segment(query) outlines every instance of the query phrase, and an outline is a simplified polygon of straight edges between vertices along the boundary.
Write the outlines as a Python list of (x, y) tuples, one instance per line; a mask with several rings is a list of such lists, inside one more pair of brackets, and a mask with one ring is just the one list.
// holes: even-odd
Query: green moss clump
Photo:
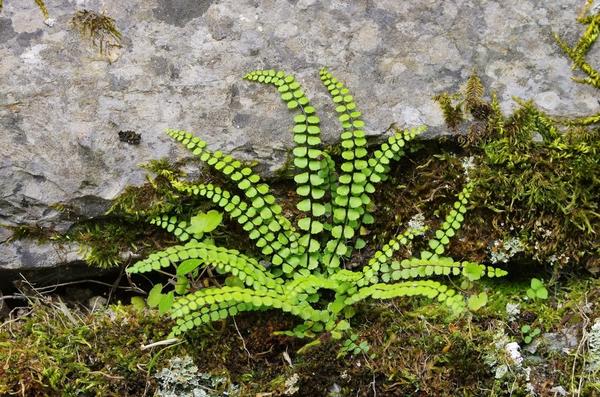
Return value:
[(93, 44), (98, 47), (101, 54), (106, 54), (110, 51), (111, 47), (120, 47), (122, 35), (117, 27), (114, 19), (102, 13), (98, 13), (90, 10), (80, 10), (75, 13), (71, 20), (72, 25), (79, 30), (82, 35), (91, 39)]
[[(473, 195), (475, 204), (487, 211), (488, 224), (495, 228), (504, 230), (505, 236), (516, 235), (526, 243), (526, 253), (538, 261), (555, 264), (581, 263), (589, 269), (595, 271), (599, 270), (597, 233), (600, 228), (600, 128), (592, 123), (594, 117), (585, 117), (586, 123), (576, 122), (549, 116), (536, 107), (534, 103), (515, 98), (520, 106), (511, 116), (504, 116), (494, 93), (487, 101), (478, 76), (472, 75), (464, 90), (454, 95), (458, 103), (449, 105), (440, 100), (443, 111), (450, 106), (461, 114), (460, 120), (470, 119), (466, 127), (466, 135), (460, 136), (465, 156), (473, 156), (474, 166), (468, 175), (479, 185)], [(457, 129), (456, 117), (447, 118), (448, 127)]]
[(155, 351), (140, 351), (140, 344), (162, 339), (168, 332), (169, 326), (163, 319), (159, 320), (155, 313), (146, 313), (140, 317), (131, 307), (111, 306), (108, 310), (87, 314), (59, 303), (53, 304), (49, 302), (34, 304), (29, 315), (0, 329), (0, 359), (3, 364), (0, 368), (0, 395), (9, 395), (13, 393), (26, 396), (78, 396), (82, 395), (115, 396), (141, 395), (147, 381), (145, 372), (163, 358), (153, 357)]
[[(49, 13), (45, 4), (44, 0), (34, 0), (36, 4), (42, 13), (45, 19), (48, 19), (49, 17)], [(0, 12), (2, 11), (3, 5), (3, 0), (0, 0)]]

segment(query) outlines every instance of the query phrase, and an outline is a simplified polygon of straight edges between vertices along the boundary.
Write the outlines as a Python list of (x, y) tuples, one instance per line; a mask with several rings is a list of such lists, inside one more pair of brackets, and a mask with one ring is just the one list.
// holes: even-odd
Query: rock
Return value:
[(105, 308), (108, 302), (107, 299), (101, 296), (93, 296), (88, 300), (87, 305), (91, 312), (95, 312), (101, 310)]
[[(570, 64), (549, 35), (553, 29), (572, 41), (582, 29), (574, 22), (582, 1), (536, 2), (529, 0), (484, 1), (464, 0), (403, 2), (394, 0), (362, 2), (320, 2), (309, 0), (265, 2), (250, 0), (172, 0), (130, 1), (104, 0), (48, 2), (51, 23), (41, 15), (34, 1), (6, 1), (0, 16), (0, 117), (2, 157), (0, 161), (0, 224), (37, 224), (66, 231), (72, 221), (51, 206), (58, 202), (78, 207), (83, 217), (98, 215), (127, 185), (143, 183), (145, 172), (136, 165), (150, 159), (183, 157), (187, 153), (162, 133), (166, 127), (186, 129), (203, 137), (211, 147), (261, 162), (261, 172), (269, 174), (281, 167), (291, 146), (290, 117), (273, 89), (239, 80), (248, 70), (276, 67), (296, 74), (322, 115), (325, 142), (335, 142), (340, 128), (332, 114), (332, 106), (318, 80), (318, 68), (326, 65), (351, 88), (365, 116), (369, 135), (381, 135), (393, 121), (408, 125), (423, 123), (431, 126), (429, 136), (447, 133), (441, 113), (430, 97), (443, 90), (456, 90), (474, 68), (481, 74), (485, 84), (498, 92), (504, 110), (514, 109), (513, 95), (536, 100), (544, 109), (567, 115), (586, 114), (599, 111), (595, 91), (572, 82)], [(4, 241), (0, 247), (0, 269), (27, 269), (78, 259), (74, 252), (59, 258), (53, 246)], [(72, 27), (71, 18), (82, 7), (112, 16), (123, 37), (120, 45), (112, 44), (104, 52)], [(138, 140), (119, 139), (124, 130)], [(598, 48), (589, 57), (598, 57)]]
[(549, 333), (544, 333), (541, 337), (542, 342), (548, 351), (553, 352), (568, 354), (574, 350), (578, 346), (579, 340), (578, 333), (579, 335), (579, 327), (575, 326), (562, 328), (559, 332)]
[(77, 244), (62, 244), (44, 243), (26, 239), (3, 243), (2, 255), (0, 257), (0, 268), (4, 270), (16, 270), (51, 267), (53, 264), (70, 263), (82, 260), (80, 256)]

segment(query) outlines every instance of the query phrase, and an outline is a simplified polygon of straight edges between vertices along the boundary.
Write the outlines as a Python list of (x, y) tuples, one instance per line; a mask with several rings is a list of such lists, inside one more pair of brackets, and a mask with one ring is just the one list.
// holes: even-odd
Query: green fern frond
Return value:
[(462, 223), (464, 220), (464, 214), (467, 210), (466, 206), (473, 189), (473, 183), (468, 183), (458, 195), (458, 200), (453, 204), (453, 208), (446, 217), (445, 220), (439, 229), (435, 231), (435, 238), (433, 238), (428, 241), (428, 245), (432, 252), (423, 252), (422, 255), (427, 259), (435, 254), (437, 255), (441, 255), (445, 252), (445, 247), (449, 244), (450, 240), (460, 228)]
[(305, 247), (307, 252), (301, 262), (303, 266), (314, 270), (319, 264), (318, 255), (321, 245), (316, 237), (325, 227), (319, 219), (325, 215), (326, 209), (323, 200), (327, 187), (325, 182), (329, 177), (327, 168), (323, 167), (323, 157), (321, 147), (321, 139), (320, 120), (305, 94), (301, 86), (292, 75), (287, 75), (282, 71), (266, 70), (264, 71), (254, 71), (246, 75), (245, 79), (275, 86), (289, 109), (293, 109), (299, 111), (294, 118), (295, 127), (293, 127), (294, 139), (296, 146), (293, 150), (294, 158), (294, 165), (300, 172), (293, 177), (297, 185), (296, 193), (305, 198), (296, 205), (299, 210), (305, 212), (308, 216), (298, 220), (298, 227), (305, 232), (299, 243)]
[(177, 190), (193, 195), (205, 197), (211, 200), (225, 211), (230, 217), (238, 222), (248, 234), (250, 240), (256, 240), (255, 243), (264, 255), (272, 256), (271, 261), (275, 266), (280, 266), (293, 254), (301, 253), (298, 241), (300, 237), (293, 229), (290, 222), (284, 217), (278, 214), (273, 216), (271, 211), (266, 206), (259, 209), (244, 201), (238, 196), (211, 184), (200, 184), (196, 185), (180, 181), (173, 181), (172, 184)]
[(421, 229), (414, 229), (410, 228), (394, 237), (379, 250), (375, 252), (368, 262), (368, 265), (364, 267), (362, 271), (363, 275), (362, 278), (356, 281), (358, 286), (362, 286), (371, 283), (376, 283), (378, 279), (378, 275), (384, 265), (390, 262), (396, 252), (403, 246), (407, 245), (417, 236), (424, 233), (427, 229), (425, 227)]
[(453, 312), (458, 313), (462, 312), (465, 308), (464, 298), (454, 290), (439, 282), (431, 280), (416, 280), (412, 281), (408, 281), (391, 284), (380, 283), (361, 288), (354, 294), (346, 299), (345, 304), (352, 305), (367, 298), (380, 299), (388, 299), (402, 297), (422, 296), (442, 302), (451, 308)]
[(238, 161), (228, 155), (224, 155), (218, 151), (214, 153), (206, 149), (206, 142), (188, 132), (179, 130), (167, 130), (167, 134), (180, 142), (203, 161), (224, 175), (237, 184), (237, 186), (252, 203), (252, 207), (270, 212), (270, 217), (281, 213), (281, 207), (275, 203), (275, 197), (270, 193), (270, 188), (266, 183), (262, 183), (259, 175), (253, 172), (251, 168), (245, 167)]
[(173, 246), (161, 251), (152, 254), (146, 259), (138, 262), (128, 268), (128, 273), (143, 273), (170, 267), (189, 259), (201, 259), (201, 266), (211, 266), (223, 272), (229, 273), (237, 277), (246, 285), (259, 289), (268, 288), (277, 291), (281, 291), (282, 279), (276, 278), (269, 272), (255, 259), (244, 255), (235, 250), (218, 247), (209, 243), (193, 241), (183, 245)]
[(174, 303), (172, 309), (171, 314), (173, 318), (177, 318), (185, 316), (205, 306), (225, 302), (227, 305), (235, 303), (237, 304), (241, 303), (250, 304), (256, 307), (276, 308), (295, 315), (305, 320), (318, 321), (327, 321), (329, 316), (326, 311), (314, 309), (307, 303), (290, 302), (286, 296), (275, 290), (269, 289), (258, 290), (238, 287), (229, 287), (225, 286), (217, 288), (205, 288), (177, 299)]
[(363, 129), (365, 123), (361, 118), (361, 112), (357, 110), (353, 97), (343, 83), (338, 80), (324, 67), (320, 72), (320, 77), (323, 84), (327, 89), (335, 105), (338, 118), (342, 125), (343, 131), (340, 136), (342, 149), (341, 156), (343, 161), (336, 191), (332, 200), (333, 222), (332, 227), (337, 227), (344, 230), (335, 240), (330, 241), (326, 247), (327, 254), (325, 259), (330, 267), (334, 268), (340, 265), (338, 257), (346, 254), (346, 246), (342, 242), (342, 234), (345, 239), (351, 239), (354, 235), (355, 229), (348, 223), (356, 221), (365, 214), (365, 206), (370, 203), (370, 198), (366, 191), (367, 179), (363, 177), (368, 166), (365, 133)]
[(151, 219), (149, 223), (160, 227), (175, 235), (179, 240), (183, 242), (187, 241), (192, 237), (196, 239), (200, 238), (202, 236), (192, 236), (185, 230), (189, 227), (189, 223), (185, 221), (179, 221), (176, 216), (161, 215)]
[(260, 310), (260, 306), (255, 306), (249, 303), (240, 303), (233, 301), (228, 302), (223, 302), (202, 307), (195, 311), (191, 312), (176, 319), (176, 324), (171, 331), (169, 337), (176, 337), (196, 327), (213, 322), (226, 319), (227, 317), (234, 316), (242, 312)]

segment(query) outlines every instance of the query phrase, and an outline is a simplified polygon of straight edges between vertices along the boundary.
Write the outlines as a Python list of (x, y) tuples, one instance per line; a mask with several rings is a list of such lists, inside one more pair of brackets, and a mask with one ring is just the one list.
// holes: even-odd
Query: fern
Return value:
[[(165, 214), (150, 221), (174, 234), (184, 243), (155, 253), (127, 268), (128, 274), (175, 269), (179, 278), (208, 267), (231, 276), (226, 286), (181, 290), (183, 296), (173, 299), (171, 295), (164, 295), (176, 324), (171, 333), (177, 336), (197, 326), (224, 319), (240, 312), (274, 308), (297, 316), (304, 321), (292, 330), (281, 333), (301, 337), (312, 337), (326, 330), (338, 339), (350, 327), (343, 315), (354, 304), (365, 299), (387, 299), (406, 296), (424, 296), (445, 304), (456, 314), (466, 308), (464, 296), (441, 282), (442, 277), (452, 275), (474, 280), (483, 276), (496, 277), (505, 275), (505, 271), (468, 262), (459, 262), (443, 255), (451, 239), (461, 227), (474, 184), (466, 184), (438, 231), (434, 231), (418, 257), (398, 258), (399, 249), (422, 236), (428, 230), (408, 228), (375, 252), (362, 269), (350, 271), (353, 251), (362, 249), (366, 243), (357, 235), (362, 225), (373, 223), (371, 199), (377, 184), (387, 179), (391, 162), (403, 156), (407, 144), (425, 129), (397, 130), (369, 156), (361, 113), (348, 89), (327, 70), (321, 69), (320, 78), (330, 95), (341, 124), (341, 164), (337, 167), (332, 155), (322, 149), (320, 119), (301, 86), (294, 77), (281, 71), (267, 70), (248, 73), (244, 79), (274, 86), (289, 109), (293, 111), (294, 160), (296, 191), (300, 199), (296, 206), (302, 215), (293, 222), (285, 217), (270, 188), (251, 168), (223, 153), (209, 151), (205, 142), (186, 131), (169, 130), (168, 134), (205, 162), (230, 180), (236, 193), (211, 184), (192, 184), (170, 176), (172, 186), (183, 194), (203, 197), (211, 201), (242, 226), (262, 254), (264, 261), (203, 241), (191, 226), (199, 221), (186, 222)], [(325, 289), (333, 295), (331, 300), (325, 299)]]

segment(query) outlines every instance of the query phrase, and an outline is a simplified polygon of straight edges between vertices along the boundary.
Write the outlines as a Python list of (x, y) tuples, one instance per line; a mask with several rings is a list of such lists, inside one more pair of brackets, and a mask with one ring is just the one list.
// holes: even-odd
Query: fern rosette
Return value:
[[(399, 249), (418, 239), (427, 230), (409, 228), (393, 238), (372, 256), (364, 266), (352, 264), (353, 252), (364, 248), (366, 243), (360, 236), (360, 227), (374, 222), (371, 201), (377, 185), (388, 178), (391, 162), (402, 158), (407, 145), (425, 129), (421, 127), (396, 131), (369, 155), (362, 116), (348, 89), (327, 70), (321, 69), (320, 78), (332, 98), (341, 126), (341, 164), (337, 165), (333, 155), (324, 150), (321, 139), (320, 120), (299, 82), (292, 76), (281, 71), (269, 70), (255, 71), (246, 75), (244, 79), (274, 86), (289, 110), (294, 112), (292, 129), (295, 146), (292, 151), (294, 160), (296, 192), (301, 198), (296, 207), (303, 214), (293, 222), (285, 217), (268, 184), (250, 168), (230, 156), (208, 150), (205, 141), (185, 131), (169, 130), (169, 135), (231, 181), (231, 190), (209, 184), (193, 184), (172, 178), (171, 185), (182, 193), (209, 199), (228, 216), (239, 223), (263, 255), (262, 261), (202, 239), (204, 232), (214, 229), (216, 224), (198, 219), (187, 222), (166, 214), (149, 221), (170, 231), (183, 243), (153, 254), (126, 269), (131, 274), (174, 268), (181, 283), (201, 269), (209, 267), (231, 276), (229, 285), (194, 289), (180, 288), (177, 299), (165, 295), (165, 306), (176, 321), (171, 335), (177, 336), (197, 326), (224, 319), (242, 312), (263, 309), (278, 309), (296, 316), (304, 321), (292, 330), (281, 333), (302, 337), (311, 337), (325, 330), (339, 338), (350, 327), (344, 316), (350, 312), (349, 307), (364, 299), (387, 299), (406, 296), (423, 296), (444, 303), (457, 314), (466, 308), (464, 296), (442, 282), (446, 276), (462, 276), (470, 280), (506, 275), (503, 270), (443, 256), (446, 248), (463, 223), (473, 185), (468, 183), (459, 194), (453, 207), (418, 257), (398, 258)], [(324, 296), (334, 296), (330, 302)]]

